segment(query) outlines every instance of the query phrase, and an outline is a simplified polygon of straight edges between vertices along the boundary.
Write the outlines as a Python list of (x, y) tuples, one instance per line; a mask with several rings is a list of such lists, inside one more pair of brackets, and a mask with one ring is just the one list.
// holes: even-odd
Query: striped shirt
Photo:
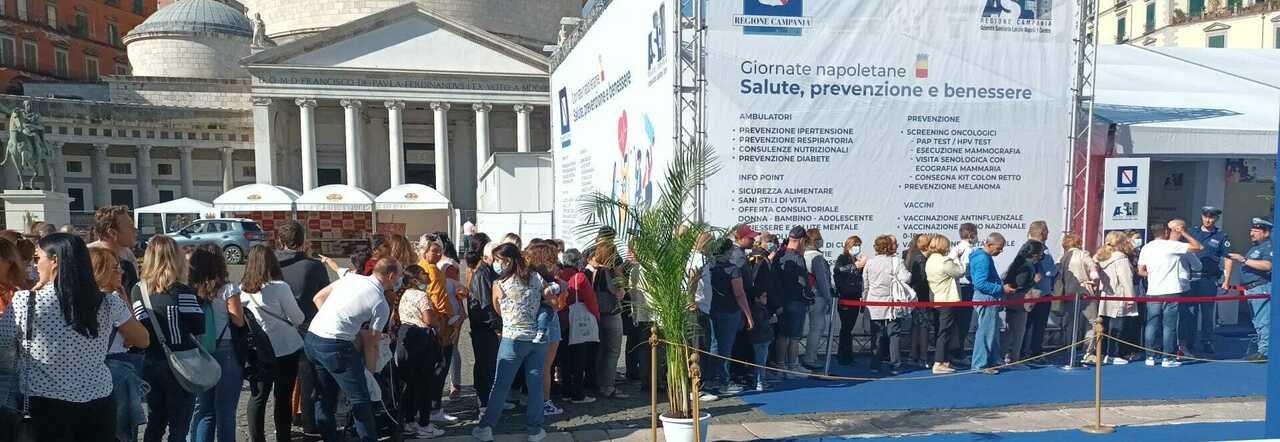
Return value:
[[(172, 351), (180, 351), (195, 348), (199, 342), (194, 336), (202, 335), (205, 330), (205, 314), (193, 289), (183, 284), (176, 284), (164, 292), (152, 293), (150, 300), (156, 314), (156, 319), (163, 330), (164, 340)], [(153, 343), (159, 342), (150, 317), (151, 313), (142, 302), (140, 284), (133, 289), (130, 297), (134, 316), (147, 328)], [(164, 357), (163, 349), (158, 345), (152, 345), (147, 348), (148, 357)]]

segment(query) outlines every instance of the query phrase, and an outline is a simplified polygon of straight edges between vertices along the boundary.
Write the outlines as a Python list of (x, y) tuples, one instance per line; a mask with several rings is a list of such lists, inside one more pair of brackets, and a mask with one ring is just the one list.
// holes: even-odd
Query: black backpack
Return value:
[(237, 353), (244, 368), (243, 377), (250, 381), (269, 380), (273, 378), (276, 370), (276, 356), (269, 337), (252, 311), (246, 308), (244, 312), (246, 326), (233, 328), (239, 331), (237, 339)]

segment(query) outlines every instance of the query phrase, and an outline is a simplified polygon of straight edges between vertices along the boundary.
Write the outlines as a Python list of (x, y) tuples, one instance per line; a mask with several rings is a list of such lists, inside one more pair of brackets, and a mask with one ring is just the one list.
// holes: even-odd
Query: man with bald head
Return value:
[[(1001, 254), (1007, 242), (1000, 233), (991, 233), (983, 247), (974, 249), (969, 258), (969, 277), (974, 287), (974, 301), (998, 301), (1003, 299), (1005, 295), (1014, 291), (1013, 287), (1004, 284), (992, 258)], [(971, 360), (971, 368), (987, 374), (998, 374), (997, 370), (991, 367), (996, 366), (1001, 352), (998, 338), (999, 320), (998, 316), (999, 306), (992, 305), (974, 307), (974, 317), (977, 322), (977, 328), (975, 333), (973, 354)]]

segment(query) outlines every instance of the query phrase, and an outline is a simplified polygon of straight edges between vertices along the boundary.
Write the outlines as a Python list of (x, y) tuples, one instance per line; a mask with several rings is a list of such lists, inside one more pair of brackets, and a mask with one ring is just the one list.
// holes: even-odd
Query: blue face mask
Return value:
[(493, 268), (496, 273), (500, 275), (503, 274), (505, 269), (502, 262), (500, 261), (495, 260), (492, 265)]
[(773, 243), (770, 243), (766, 245), (766, 250), (769, 252), (773, 252), (777, 250), (777, 244)]

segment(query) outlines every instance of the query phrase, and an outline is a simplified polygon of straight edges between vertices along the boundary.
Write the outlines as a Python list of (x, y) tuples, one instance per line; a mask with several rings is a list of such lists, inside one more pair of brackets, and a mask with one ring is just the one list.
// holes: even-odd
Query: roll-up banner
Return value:
[(974, 222), (984, 238), (990, 231), (1003, 233), (1012, 249), (1005, 259), (1025, 240), (1028, 225), (1035, 220), (1048, 220), (1052, 232), (1060, 231), (1072, 92), (1074, 4), (1064, 0), (710, 0), (707, 10), (708, 140), (719, 154), (723, 169), (708, 185), (705, 208), (709, 221), (722, 226), (750, 222), (757, 230), (784, 233), (796, 225), (821, 229), (826, 242), (823, 248), (830, 256), (849, 235), (859, 235), (868, 246), (878, 234), (897, 236), (901, 249), (914, 234), (943, 233), (955, 242), (960, 224)]
[(676, 50), (673, 31), (676, 3), (672, 0), (627, 0), (612, 2), (552, 74), (551, 80), (556, 188), (555, 205), (555, 234), (573, 247), (581, 247), (588, 238), (579, 238), (576, 231), (583, 220), (579, 218), (581, 197), (598, 191), (632, 206), (645, 207), (657, 199), (658, 183), (663, 177), (672, 152), (675, 100), (673, 92)]

